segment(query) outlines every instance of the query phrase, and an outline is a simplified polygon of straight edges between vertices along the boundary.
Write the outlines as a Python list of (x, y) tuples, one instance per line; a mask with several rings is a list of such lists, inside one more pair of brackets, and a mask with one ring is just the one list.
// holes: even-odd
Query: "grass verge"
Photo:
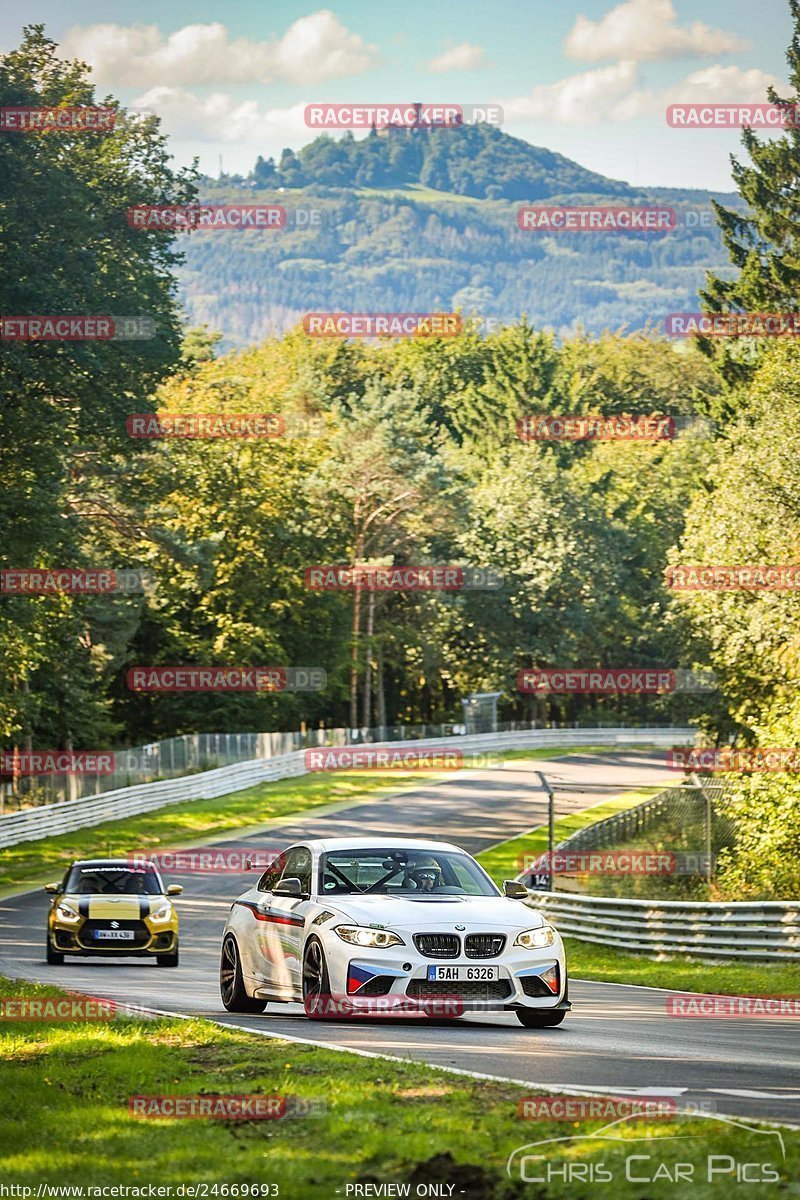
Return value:
[[(482, 865), (497, 883), (501, 885), (504, 879), (515, 878), (523, 869), (523, 860), (526, 856), (537, 857), (548, 850), (548, 827), (543, 825), (485, 851), (477, 856)], [(556, 845), (572, 834), (585, 827), (637, 805), (661, 790), (655, 787), (636, 791), (631, 791), (611, 798), (589, 808), (558, 818), (554, 824), (554, 841)]]
[(729, 960), (699, 960), (684, 956), (652, 956), (624, 951), (566, 936), (565, 940), (570, 974), (574, 977), (616, 983), (638, 984), (647, 986), (723, 995), (796, 996), (800, 993), (800, 966), (774, 962), (733, 962)]
[[(784, 1131), (785, 1162), (775, 1134), (756, 1127), (749, 1131), (717, 1119), (635, 1120), (616, 1128), (619, 1144), (591, 1140), (607, 1120), (521, 1120), (518, 1102), (531, 1093), (515, 1085), (448, 1074), (427, 1066), (360, 1058), (317, 1047), (278, 1041), (196, 1020), (115, 1018), (111, 1021), (44, 1023), (0, 1022), (0, 1139), (4, 1147), (4, 1183), (34, 1189), (39, 1185), (149, 1187), (207, 1184), (206, 1196), (244, 1196), (244, 1186), (277, 1185), (259, 1193), (287, 1200), (330, 1200), (355, 1194), (352, 1184), (409, 1183), (412, 1197), (418, 1184), (444, 1186), (436, 1195), (478, 1200), (571, 1199), (612, 1196), (614, 1200), (711, 1199), (736, 1177), (730, 1174), (707, 1183), (707, 1155), (729, 1155), (733, 1162), (770, 1163), (784, 1181), (797, 1177), (800, 1159), (797, 1134)], [(127, 1107), (132, 1096), (282, 1095), (289, 1105), (316, 1103), (318, 1115), (264, 1120), (136, 1118)], [(553, 1178), (535, 1186), (505, 1174), (506, 1157), (525, 1144), (552, 1138), (571, 1140), (529, 1151), (546, 1157), (527, 1166), (528, 1173)], [(0, 980), (0, 996), (64, 996), (55, 989)], [(661, 1177), (646, 1187), (625, 1180), (625, 1157), (630, 1154), (649, 1156), (635, 1161), (639, 1178)], [(738, 1197), (785, 1193), (786, 1182), (769, 1190), (741, 1184), (735, 1188)], [(676, 1161), (690, 1165), (694, 1182), (676, 1186), (670, 1177)], [(563, 1035), (519, 1029), (524, 1042)], [(601, 1166), (614, 1182), (589, 1181)], [(579, 1178), (565, 1186), (564, 1171), (579, 1168)]]

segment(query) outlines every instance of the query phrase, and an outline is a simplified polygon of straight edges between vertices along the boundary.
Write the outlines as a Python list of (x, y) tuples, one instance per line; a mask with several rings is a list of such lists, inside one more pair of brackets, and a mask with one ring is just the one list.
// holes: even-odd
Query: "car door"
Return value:
[(285, 858), (283, 853), (265, 870), (255, 885), (236, 902), (242, 935), (239, 939), (243, 973), (261, 986), (273, 983), (274, 972), (272, 966), (273, 957), (280, 958), (280, 948), (268, 919), (272, 898), (272, 890), (282, 874)]
[(299, 879), (303, 899), (295, 895), (282, 895), (273, 891), (271, 897), (268, 920), (273, 929), (272, 947), (277, 942), (280, 947), (280, 954), (272, 957), (271, 966), (274, 979), (278, 980), (281, 991), (288, 986), (296, 995), (301, 994), (302, 964), (305, 930), (305, 918), (311, 907), (308, 898), (312, 890), (312, 854), (307, 846), (297, 846), (287, 852), (279, 882), (288, 879)]

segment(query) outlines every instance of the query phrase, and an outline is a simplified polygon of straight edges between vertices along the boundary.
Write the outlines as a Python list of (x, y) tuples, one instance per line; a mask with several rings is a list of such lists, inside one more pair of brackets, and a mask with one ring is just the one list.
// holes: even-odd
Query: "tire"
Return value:
[(223, 941), (220, 965), (220, 992), (223, 1005), (227, 1011), (242, 1013), (260, 1013), (264, 1011), (267, 1001), (249, 997), (244, 987), (238, 946), (234, 937), (229, 933)]
[(562, 1023), (568, 1010), (564, 1009), (554, 1010), (517, 1009), (516, 1014), (520, 1023), (527, 1028), (546, 1028), (558, 1026)]
[(46, 962), (50, 965), (63, 965), (64, 961), (64, 954), (53, 949), (49, 933), (46, 936)]
[(177, 967), (179, 964), (179, 946), (176, 944), (174, 951), (166, 954), (156, 954), (156, 960), (158, 967)]
[(330, 984), (328, 970), (322, 945), (317, 938), (311, 938), (307, 944), (304, 952), (302, 974), (303, 1003), (306, 1016), (312, 1020), (324, 1020), (329, 1014), (324, 1010), (330, 1007)]
[[(559, 1010), (517, 1009), (516, 1011), (519, 1022), (527, 1028), (546, 1028), (558, 1026), (562, 1023), (569, 1009), (564, 1008)], [(566, 978), (563, 1001), (568, 1003), (569, 981)]]

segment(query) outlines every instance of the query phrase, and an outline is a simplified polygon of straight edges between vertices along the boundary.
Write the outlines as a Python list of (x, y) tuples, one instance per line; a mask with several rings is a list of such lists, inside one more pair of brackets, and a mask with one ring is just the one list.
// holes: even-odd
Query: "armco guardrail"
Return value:
[(706, 958), (770, 959), (800, 959), (800, 902), (698, 902), (631, 900), (560, 893), (532, 893), (531, 900), (542, 911), (561, 934), (621, 949), (682, 954)]
[[(197, 773), (210, 771), (237, 763), (250, 762), (319, 746), (341, 746), (453, 737), (491, 732), (498, 733), (528, 731), (537, 729), (578, 728), (578, 723), (537, 725), (535, 721), (479, 725), (480, 717), (473, 714), (467, 725), (448, 722), (360, 728), (310, 728), (291, 731), (206, 733), (186, 734), (121, 750), (109, 751), (113, 758), (113, 769), (107, 773), (26, 775), (13, 773), (0, 780), (0, 814), (38, 805), (55, 804)], [(587, 730), (604, 725), (600, 721), (597, 726), (581, 723), (580, 728)], [(22, 753), (22, 746), (9, 749)]]
[[(97, 796), (42, 806), (0, 816), (0, 848), (100, 824), (173, 804), (216, 797), (261, 783), (306, 774), (303, 750), (264, 759), (255, 759), (180, 778), (154, 782), (103, 793)], [(457, 745), (464, 752), (575, 745), (672, 745), (694, 741), (695, 731), (687, 728), (659, 728), (534, 730), (415, 740), (412, 745), (416, 749)], [(372, 746), (401, 746), (411, 748), (408, 742), (375, 742)]]

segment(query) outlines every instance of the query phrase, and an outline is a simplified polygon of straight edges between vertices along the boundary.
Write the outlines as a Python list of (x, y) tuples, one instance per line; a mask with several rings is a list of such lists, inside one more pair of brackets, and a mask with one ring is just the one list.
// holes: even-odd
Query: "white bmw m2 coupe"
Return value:
[(261, 1013), (269, 1002), (301, 1002), (310, 1018), (381, 1015), (458, 1016), (466, 1012), (514, 1011), (523, 1026), (537, 1028), (560, 1025), (570, 1007), (564, 946), (558, 933), (527, 901), (528, 893), (521, 884), (506, 880), (502, 893), (478, 863), (462, 849), (443, 842), (371, 838), (343, 838), (297, 843), (283, 853), (232, 906), (223, 935), (220, 974), (221, 998), (227, 1011)]

